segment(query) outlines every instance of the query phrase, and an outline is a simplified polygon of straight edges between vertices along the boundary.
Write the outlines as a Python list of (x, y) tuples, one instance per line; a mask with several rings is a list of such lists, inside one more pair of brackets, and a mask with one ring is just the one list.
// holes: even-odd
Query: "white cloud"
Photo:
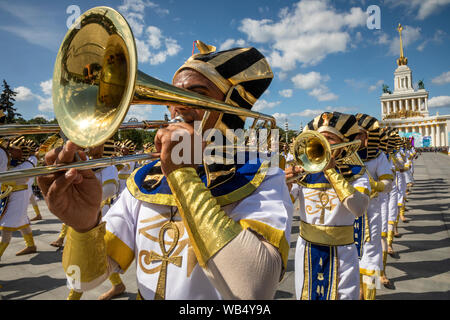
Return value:
[(245, 40), (241, 39), (236, 40), (230, 38), (220, 45), (219, 50), (220, 51), (227, 50), (236, 47), (244, 47), (245, 45)]
[(430, 99), (429, 99), (428, 103), (428, 107), (431, 108), (442, 107), (446, 107), (450, 106), (450, 96), (438, 96)]
[(284, 113), (278, 113), (278, 112), (271, 115), (276, 119), (276, 120), (278, 124), (279, 127), (282, 122), (284, 124), (287, 118), (288, 118), (288, 114)]
[(316, 109), (305, 109), (300, 112), (292, 113), (288, 116), (292, 116), (309, 117), (314, 117), (321, 114), (323, 111), (324, 110)]
[(29, 88), (23, 86), (19, 86), (19, 87), (13, 89), (13, 91), (17, 92), (17, 94), (15, 97), (16, 101), (18, 102), (25, 101), (29, 101), (35, 98), (34, 94), (32, 92)]
[(45, 95), (52, 95), (52, 79), (50, 79), (48, 80), (40, 83), (40, 85), (42, 90)]
[(330, 77), (326, 76), (322, 76), (320, 73), (313, 71), (306, 74), (298, 74), (291, 79), (295, 86), (295, 87), (300, 89), (307, 90), (312, 89), (320, 85), (321, 81), (328, 81)]
[(151, 119), (150, 115), (152, 111), (153, 106), (149, 105), (132, 105), (129, 110), (124, 121), (127, 122), (132, 118), (136, 118), (138, 121), (142, 121)]
[(450, 83), (450, 71), (447, 71), (436, 77), (432, 79), (432, 83), (440, 85), (448, 83)]
[(376, 84), (369, 86), (369, 92), (371, 92), (379, 88), (381, 88), (381, 87), (384, 82), (384, 80), (378, 80), (376, 83)]
[(291, 98), (293, 94), (293, 90), (291, 89), (285, 89), (280, 91), (279, 90), (279, 94), (284, 97), (287, 98)]
[(257, 20), (247, 18), (242, 20), (239, 30), (247, 35), (249, 41), (271, 45), (271, 51), (268, 58), (272, 66), (280, 68), (284, 71), (293, 70), (298, 62), (305, 66), (314, 65), (320, 62), (329, 54), (346, 51), (351, 39), (349, 31), (357, 27), (366, 25), (367, 14), (360, 8), (351, 8), (349, 12), (339, 13), (327, 0), (316, 1), (304, 0), (297, 3), (290, 8), (283, 8), (279, 13), (279, 20), (275, 21), (267, 19)]
[[(397, 36), (392, 38), (387, 34), (382, 32), (378, 34), (378, 38), (375, 43), (380, 45), (384, 45), (388, 47), (387, 50), (387, 54), (394, 56), (399, 56), (400, 52), (400, 45), (398, 33), (396, 32)], [(421, 38), (421, 27), (415, 27), (404, 25), (402, 33), (402, 41), (404, 49), (409, 47), (416, 42)], [(407, 52), (404, 52), (405, 56), (408, 56)]]
[(253, 110), (259, 112), (263, 110), (271, 109), (281, 104), (281, 101), (271, 102), (268, 101), (264, 99), (259, 99), (254, 105), (252, 109)]
[(447, 36), (447, 33), (444, 31), (439, 29), (437, 30), (436, 30), (434, 35), (432, 38), (428, 38), (423, 41), (417, 48), (417, 50), (422, 51), (425, 49), (425, 48), (429, 43), (440, 44), (444, 42), (444, 38), (448, 37)]
[(146, 26), (144, 13), (146, 8), (150, 8), (159, 15), (165, 15), (169, 14), (169, 11), (160, 7), (159, 5), (149, 1), (137, 0), (124, 0), (123, 4), (118, 7), (119, 11), (124, 15), (131, 27), (136, 41), (139, 62), (144, 63), (148, 63), (152, 65), (156, 65), (164, 63), (168, 57), (175, 56), (181, 51), (181, 47), (176, 40), (165, 36), (162, 30), (155, 26)]
[(15, 89), (18, 93), (15, 100), (19, 102), (23, 101), (27, 101), (38, 100), (39, 102), (37, 109), (43, 112), (53, 112), (52, 89), (52, 79), (50, 79), (40, 83), (41, 90), (42, 92), (38, 94), (34, 93), (27, 87), (21, 86)]
[(391, 5), (394, 7), (403, 6), (406, 10), (415, 15), (417, 20), (423, 20), (435, 13), (441, 11), (446, 5), (450, 4), (450, 0), (387, 0), (386, 3)]
[(310, 90), (308, 94), (314, 97), (319, 101), (327, 101), (334, 100), (338, 99), (338, 96), (328, 90), (330, 89), (322, 82), (326, 82), (330, 80), (330, 77), (327, 75), (322, 75), (317, 72), (313, 71), (305, 74), (298, 74), (291, 79), (295, 87), (301, 89), (306, 90)]
[(63, 37), (66, 30), (60, 27), (58, 23), (55, 23), (60, 12), (56, 12), (51, 10), (45, 10), (39, 5), (35, 5), (30, 3), (24, 4), (13, 2), (8, 2), (4, 1), (0, 3), (0, 10), (8, 12), (10, 16), (21, 21), (14, 22), (6, 26), (3, 21), (1, 21), (0, 30), (13, 34), (23, 39), (29, 43), (54, 51), (59, 48), (60, 42)]

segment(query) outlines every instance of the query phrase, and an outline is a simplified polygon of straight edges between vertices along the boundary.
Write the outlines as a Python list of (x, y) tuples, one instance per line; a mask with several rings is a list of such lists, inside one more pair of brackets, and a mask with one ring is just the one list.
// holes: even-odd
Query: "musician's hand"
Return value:
[(291, 190), (293, 181), (289, 182), (288, 181), (295, 177), (302, 175), (305, 172), (303, 168), (299, 166), (292, 166), (285, 169), (285, 177), (286, 181), (289, 191)]
[[(71, 169), (65, 172), (60, 172), (37, 178), (37, 182), (43, 194), (50, 211), (63, 222), (79, 232), (86, 232), (95, 227), (98, 223), (102, 193), (102, 187), (92, 170), (81, 170)], [(64, 146), (50, 151), (45, 156), (45, 164), (49, 165), (75, 162), (75, 153), (77, 152), (82, 160), (87, 160), (86, 154), (80, 150), (81, 149), (69, 140)]]
[(336, 161), (334, 156), (333, 155), (330, 159), (330, 160), (328, 164), (323, 171), (325, 171), (329, 169), (335, 168), (336, 166)]
[[(183, 122), (179, 122), (170, 125), (164, 128), (159, 129), (155, 137), (155, 145), (157, 152), (161, 153), (160, 157), (161, 161), (161, 168), (164, 175), (167, 176), (173, 171), (183, 167), (195, 167), (194, 158), (194, 151), (198, 152), (202, 152), (203, 148), (202, 138), (200, 136), (194, 139), (194, 129), (192, 125)], [(194, 146), (194, 144), (201, 142), (201, 145)], [(189, 154), (184, 154), (184, 152), (191, 153)], [(178, 147), (174, 149), (176, 145)]]

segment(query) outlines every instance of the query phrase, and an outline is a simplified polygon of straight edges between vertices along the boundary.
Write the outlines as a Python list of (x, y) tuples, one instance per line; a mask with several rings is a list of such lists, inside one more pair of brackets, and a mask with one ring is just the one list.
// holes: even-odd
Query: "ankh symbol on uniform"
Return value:
[[(174, 222), (168, 222), (161, 227), (159, 234), (159, 244), (162, 252), (162, 256), (154, 251), (150, 251), (149, 261), (157, 261), (161, 260), (161, 269), (156, 289), (155, 296), (155, 300), (164, 300), (165, 298), (167, 271), (168, 264), (171, 263), (177, 266), (177, 267), (181, 267), (182, 260), (182, 256), (170, 257), (178, 242), (179, 236), (179, 232), (178, 228)], [(168, 230), (173, 230), (174, 234), (173, 239), (168, 251), (166, 251), (164, 236)]]
[(321, 213), (319, 221), (320, 224), (324, 224), (325, 209), (330, 210), (332, 210), (332, 206), (328, 204), (331, 202), (327, 193), (322, 191), (322, 192), (319, 193), (320, 206), (316, 204), (316, 208), (321, 209)]

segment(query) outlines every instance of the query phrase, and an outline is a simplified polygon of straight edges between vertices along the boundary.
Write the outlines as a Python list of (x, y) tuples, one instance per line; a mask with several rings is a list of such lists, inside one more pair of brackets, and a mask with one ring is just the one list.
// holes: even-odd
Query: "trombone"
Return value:
[[(11, 124), (9, 125), (4, 125), (0, 126), (0, 136), (10, 136), (17, 135), (17, 136), (29, 134), (42, 134), (61, 133), (61, 127), (57, 124), (41, 124), (19, 125)], [(157, 129), (161, 127), (169, 125), (171, 121), (159, 120), (146, 120), (139, 122), (125, 122), (120, 125), (119, 130), (142, 129), (144, 130)]]
[(293, 177), (287, 180), (287, 183), (291, 183), (297, 181), (302, 178), (307, 174), (322, 172), (328, 165), (333, 155), (339, 152), (344, 152), (342, 159), (336, 160), (337, 162), (346, 163), (355, 153), (357, 156), (357, 152), (361, 143), (360, 140), (331, 145), (325, 137), (319, 132), (310, 130), (302, 133), (296, 137), (293, 148), (294, 154), (294, 159), (288, 163), (294, 163), (302, 167), (305, 172), (299, 176)]
[[(67, 32), (58, 52), (54, 68), (52, 93), (55, 116), (61, 130), (67, 138), (82, 148), (94, 147), (102, 144), (119, 129), (128, 111), (131, 104), (145, 104), (179, 106), (204, 110), (208, 113), (214, 111), (236, 115), (242, 118), (254, 118), (251, 128), (255, 127), (258, 121), (264, 121), (263, 126), (271, 129), (276, 128), (276, 121), (274, 117), (228, 104), (163, 82), (138, 70), (137, 52), (135, 40), (129, 24), (121, 14), (109, 7), (97, 7), (84, 12)], [(73, 168), (82, 169), (90, 169), (134, 161), (155, 160), (159, 154), (143, 154), (118, 158), (90, 160), (75, 164), (50, 166), (17, 171), (15, 170), (0, 174), (0, 182), (44, 175)], [(26, 128), (14, 132), (24, 133)], [(43, 129), (50, 129), (43, 125), (39, 125)]]

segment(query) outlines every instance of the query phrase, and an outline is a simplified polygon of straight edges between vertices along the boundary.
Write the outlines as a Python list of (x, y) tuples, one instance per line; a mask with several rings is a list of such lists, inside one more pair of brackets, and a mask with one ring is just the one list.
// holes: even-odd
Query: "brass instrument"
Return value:
[[(109, 7), (97, 7), (87, 11), (78, 18), (66, 34), (57, 56), (54, 69), (52, 93), (55, 116), (62, 131), (66, 137), (77, 145), (84, 148), (94, 147), (102, 144), (114, 134), (122, 124), (131, 104), (146, 104), (180, 106), (188, 108), (202, 109), (207, 112), (216, 111), (254, 119), (252, 129), (260, 121), (264, 121), (264, 127), (271, 129), (276, 127), (276, 122), (274, 117), (228, 104), (166, 83), (152, 77), (138, 70), (137, 51), (133, 34), (129, 25), (121, 14)], [(106, 158), (67, 165), (50, 166), (25, 170), (0, 173), (0, 182), (48, 174), (73, 168), (82, 169), (90, 169), (134, 161), (153, 160), (158, 159), (156, 154), (141, 154), (119, 158)], [(44, 129), (48, 126), (39, 125)]]
[[(9, 124), (0, 126), (0, 136), (24, 135), (29, 134), (45, 134), (58, 133), (63, 129), (57, 124), (37, 124), (23, 125)], [(125, 122), (120, 125), (119, 130), (140, 129), (148, 130), (151, 129), (157, 129), (163, 126), (170, 125), (169, 121), (159, 120), (147, 120), (140, 122)]]
[(289, 179), (286, 183), (297, 181), (307, 174), (321, 172), (327, 167), (333, 155), (336, 155), (341, 152), (346, 152), (343, 158), (335, 161), (342, 163), (355, 154), (357, 155), (357, 152), (360, 146), (360, 140), (331, 145), (325, 137), (320, 133), (316, 131), (306, 131), (297, 136), (294, 142), (294, 160), (295, 164), (300, 166), (304, 169), (305, 173), (302, 175)]

